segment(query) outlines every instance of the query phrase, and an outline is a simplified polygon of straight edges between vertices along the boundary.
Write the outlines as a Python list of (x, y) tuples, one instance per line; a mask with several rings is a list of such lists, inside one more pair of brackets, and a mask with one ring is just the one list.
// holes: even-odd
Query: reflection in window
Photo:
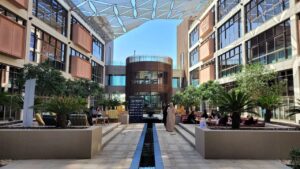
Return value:
[(180, 83), (180, 78), (178, 77), (173, 77), (172, 80), (172, 88), (179, 89), (177, 88), (181, 88)]
[(217, 8), (218, 12), (218, 21), (219, 21), (231, 11), (240, 1), (241, 0), (218, 0), (218, 4)]
[(50, 65), (59, 70), (65, 70), (65, 64), (66, 46), (65, 44), (53, 37), (49, 35), (49, 34), (34, 26), (31, 27), (30, 49), (29, 60), (37, 63), (41, 63), (47, 61), (48, 61)]
[(92, 81), (102, 84), (103, 84), (103, 73), (104, 75), (103, 69), (104, 69), (102, 65), (99, 64), (94, 61), (91, 62), (92, 70)]
[(290, 22), (291, 21), (287, 20), (260, 34), (246, 42), (247, 59), (248, 63), (253, 63), (270, 64), (285, 60), (291, 58), (292, 53), (291, 41)]
[(2, 6), (0, 4), (0, 14), (5, 16), (9, 19), (20, 25), (26, 26), (26, 21), (17, 15), (11, 12)]
[(149, 71), (139, 71), (135, 73), (135, 79), (131, 82), (134, 84), (167, 84), (168, 74), (167, 72), (163, 72)]
[(95, 37), (93, 37), (93, 46), (92, 55), (94, 56), (98, 59), (102, 61), (104, 61), (104, 45)]
[(199, 85), (199, 69), (196, 69), (190, 72), (190, 85), (197, 86)]
[(190, 67), (198, 63), (199, 61), (199, 47), (198, 46), (190, 52)]
[(33, 7), (32, 12), (34, 16), (35, 16), (46, 23), (47, 24), (65, 36), (67, 36), (67, 17), (68, 15), (67, 10), (64, 9), (63, 6), (58, 3), (57, 0), (33, 0)]
[(125, 86), (126, 84), (126, 76), (122, 75), (108, 75), (107, 78), (107, 85), (110, 86)]
[(222, 25), (218, 30), (218, 48), (221, 49), (227, 46), (236, 40), (241, 36), (241, 23), (240, 12), (238, 12)]
[(252, 0), (245, 6), (246, 28), (246, 32), (248, 32), (256, 28), (264, 23), (273, 17), (279, 14), (284, 10), (288, 8), (289, 8), (289, 0)]
[(189, 39), (190, 43), (190, 47), (191, 47), (196, 43), (198, 42), (199, 38), (199, 26), (197, 25), (192, 31), (190, 34)]
[(240, 71), (241, 69), (242, 60), (241, 56), (242, 56), (241, 50), (241, 46), (238, 46), (234, 48), (223, 54), (219, 56), (218, 55), (219, 63), (219, 77), (225, 77), (231, 75)]
[(140, 96), (144, 98), (144, 104), (150, 107), (157, 108), (161, 108), (162, 106), (162, 100), (164, 100), (162, 95), (164, 95), (157, 92), (138, 92), (134, 94), (137, 96)]

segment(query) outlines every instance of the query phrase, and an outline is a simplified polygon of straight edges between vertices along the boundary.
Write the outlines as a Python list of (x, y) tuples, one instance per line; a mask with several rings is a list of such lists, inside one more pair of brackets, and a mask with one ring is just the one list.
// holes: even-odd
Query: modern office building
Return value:
[(152, 56), (131, 56), (126, 59), (126, 66), (114, 65), (106, 66), (106, 86), (105, 88), (106, 92), (110, 98), (117, 98), (123, 101), (128, 101), (130, 96), (140, 96), (144, 98), (145, 104), (151, 105), (157, 108), (161, 108), (163, 103), (169, 103), (173, 94), (181, 90), (181, 82), (183, 78), (183, 71), (176, 69), (172, 69), (173, 61), (170, 57)]
[(0, 5), (0, 86), (2, 91), (14, 92), (18, 88), (15, 82), (16, 76), (24, 64), (30, 63), (35, 64), (47, 61), (56, 69), (61, 71), (66, 78), (76, 79), (81, 78), (91, 80), (99, 83), (99, 85), (104, 86), (105, 72), (105, 63), (111, 62), (113, 53), (113, 34), (109, 31), (110, 27), (100, 26), (102, 21), (100, 18), (88, 18), (75, 8), (71, 1), (57, 0), (1, 0)]
[[(300, 46), (300, 2), (296, 0), (213, 0), (203, 13), (191, 23), (189, 22), (190, 18), (187, 18), (178, 28), (178, 45), (182, 46), (178, 50), (178, 65), (189, 68), (185, 72), (189, 85), (199, 85), (210, 80), (216, 80), (226, 88), (229, 89), (235, 86), (234, 74), (241, 71), (242, 65), (254, 63), (260, 63), (278, 71), (278, 79), (287, 81), (287, 86), (283, 95), (285, 105), (275, 111), (273, 118), (275, 120), (286, 121), (299, 124), (300, 116), (288, 118), (285, 113), (286, 106), (294, 104), (296, 99), (300, 99)], [(188, 49), (188, 54), (183, 54), (184, 49)]]

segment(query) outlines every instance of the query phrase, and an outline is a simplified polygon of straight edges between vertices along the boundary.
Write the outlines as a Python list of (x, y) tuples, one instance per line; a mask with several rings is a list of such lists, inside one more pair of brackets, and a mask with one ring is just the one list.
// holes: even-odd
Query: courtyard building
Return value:
[[(206, 8), (204, 12), (197, 16), (186, 18), (177, 28), (178, 33), (177, 45), (177, 63), (184, 71), (184, 83), (196, 86), (200, 85), (210, 80), (215, 80), (228, 90), (233, 89), (236, 85), (234, 75), (241, 71), (242, 66), (256, 63), (260, 63), (274, 70), (278, 73), (278, 81), (286, 81), (286, 87), (282, 95), (284, 99), (284, 105), (274, 111), (273, 121), (277, 121), (300, 124), (300, 116), (293, 117), (287, 117), (286, 110), (289, 106), (294, 105), (296, 101), (300, 96), (300, 74), (299, 70), (300, 62), (300, 3), (296, 0), (266, 1), (268, 0), (213, 0)], [(263, 113), (264, 109), (259, 112)]]

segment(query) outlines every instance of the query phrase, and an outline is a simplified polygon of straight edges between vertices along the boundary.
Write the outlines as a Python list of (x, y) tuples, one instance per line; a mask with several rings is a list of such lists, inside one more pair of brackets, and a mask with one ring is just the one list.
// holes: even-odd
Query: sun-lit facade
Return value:
[[(253, 63), (260, 63), (274, 69), (278, 72), (278, 79), (287, 81), (287, 85), (283, 94), (285, 105), (275, 110), (274, 116), (274, 120), (286, 121), (295, 123), (299, 123), (300, 115), (295, 118), (287, 117), (285, 111), (289, 105), (293, 105), (300, 96), (299, 46), (300, 42), (299, 31), (300, 33), (300, 3), (296, 0), (268, 1), (264, 0), (238, 0), (234, 1), (222, 0), (213, 0), (203, 13), (196, 17), (192, 23), (184, 25), (187, 30), (182, 29), (184, 22), (178, 27), (178, 36), (178, 43), (182, 44), (177, 48), (178, 52), (177, 58), (180, 58), (185, 53), (184, 58), (178, 59), (177, 62), (182, 67), (189, 67), (185, 71), (187, 84), (197, 86), (209, 80), (216, 80), (227, 89), (233, 88), (236, 85), (234, 75), (241, 71), (242, 66)], [(189, 51), (184, 52), (183, 48)], [(183, 63), (182, 60), (188, 60)], [(185, 45), (182, 41), (186, 41)], [(190, 17), (185, 20), (190, 20)]]

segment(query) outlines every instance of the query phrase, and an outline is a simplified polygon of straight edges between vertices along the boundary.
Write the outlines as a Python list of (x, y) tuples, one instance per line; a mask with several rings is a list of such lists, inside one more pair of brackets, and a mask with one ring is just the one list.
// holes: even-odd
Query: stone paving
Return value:
[(170, 133), (165, 130), (163, 124), (157, 124), (157, 128), (162, 157), (164, 163), (165, 169), (289, 169), (279, 161), (271, 160), (207, 160), (203, 159), (201, 155), (176, 132)]
[(12, 161), (6, 166), (0, 169), (127, 169), (130, 167), (132, 159), (142, 131), (144, 124), (132, 124), (127, 127), (124, 131), (117, 136), (104, 148), (102, 152), (97, 155), (92, 159), (80, 160), (22, 160)]

